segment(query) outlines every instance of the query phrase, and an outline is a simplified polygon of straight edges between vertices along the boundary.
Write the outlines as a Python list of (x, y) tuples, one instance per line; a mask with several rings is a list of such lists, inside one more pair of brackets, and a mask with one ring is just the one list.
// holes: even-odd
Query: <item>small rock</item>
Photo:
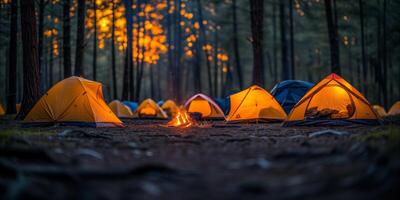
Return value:
[(101, 160), (103, 159), (103, 156), (99, 153), (93, 150), (89, 149), (79, 149), (77, 152), (78, 155), (83, 155), (88, 156)]

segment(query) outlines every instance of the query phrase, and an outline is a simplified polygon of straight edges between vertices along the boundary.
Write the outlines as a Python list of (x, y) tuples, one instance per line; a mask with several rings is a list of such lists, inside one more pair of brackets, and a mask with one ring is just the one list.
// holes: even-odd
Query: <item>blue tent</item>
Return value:
[(308, 90), (314, 86), (314, 84), (309, 82), (297, 80), (287, 80), (279, 83), (275, 85), (275, 86), (271, 91), (271, 93), (280, 104), (283, 108), (287, 114), (289, 114), (291, 110), (296, 104), (304, 95)]
[(123, 101), (123, 104), (127, 106), (131, 109), (132, 112), (136, 111), (136, 110), (138, 107), (138, 103), (130, 101)]
[(165, 101), (161, 100), (157, 102), (157, 105), (161, 107), (164, 103), (164, 102)]
[(218, 105), (224, 113), (225, 114), (227, 114), (229, 110), (230, 106), (229, 98), (217, 98), (213, 100), (218, 104)]

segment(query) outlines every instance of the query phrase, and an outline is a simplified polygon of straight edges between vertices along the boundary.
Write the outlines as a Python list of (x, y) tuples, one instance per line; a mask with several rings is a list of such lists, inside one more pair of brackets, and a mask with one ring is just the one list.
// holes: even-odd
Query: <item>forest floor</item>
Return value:
[(183, 129), (161, 127), (168, 121), (144, 120), (125, 120), (126, 128), (85, 128), (62, 126), (35, 128), (22, 128), (14, 120), (0, 119), (0, 199), (251, 199), (395, 199), (400, 183), (400, 125), (395, 119), (390, 125), (378, 126), (316, 127), (283, 127), (279, 124), (225, 124), (225, 122), (208, 122), (209, 126)]

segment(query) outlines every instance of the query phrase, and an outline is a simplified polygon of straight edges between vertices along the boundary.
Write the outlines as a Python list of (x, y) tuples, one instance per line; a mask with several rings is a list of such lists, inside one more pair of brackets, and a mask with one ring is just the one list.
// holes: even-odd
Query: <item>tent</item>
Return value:
[(138, 107), (138, 103), (131, 101), (123, 101), (122, 103), (130, 108), (131, 112), (134, 112)]
[(200, 94), (200, 93), (195, 95), (190, 98), (185, 102), (184, 106), (189, 113), (197, 113), (201, 114), (201, 118), (206, 119), (223, 119), (224, 117), (224, 113), (221, 109), (216, 102), (215, 102), (209, 97), (203, 94)]
[(298, 80), (287, 80), (279, 83), (275, 85), (273, 89), (272, 88), (271, 93), (274, 97), (279, 103), (282, 106), (286, 113), (290, 113), (291, 110), (295, 105), (303, 96), (308, 90), (314, 86), (314, 85), (315, 84), (304, 81)]
[(3, 115), (5, 115), (5, 110), (2, 105), (1, 103), (0, 106), (0, 116)]
[(161, 107), (158, 106), (156, 102), (155, 102), (151, 99), (146, 99), (139, 105), (137, 109), (134, 113), (134, 117), (141, 118), (156, 118), (165, 119), (167, 118), (167, 114), (163, 111)]
[(133, 114), (129, 107), (125, 105), (121, 102), (119, 100), (115, 100), (111, 102), (108, 105), (116, 116), (120, 118), (129, 118), (133, 116)]
[(23, 121), (24, 125), (50, 124), (57, 123), (82, 126), (109, 127), (122, 126), (122, 122), (118, 119), (104, 101), (102, 90), (102, 84), (82, 78), (73, 76), (59, 82), (46, 92), (30, 111)]
[(384, 117), (387, 116), (387, 113), (385, 109), (381, 106), (377, 105), (373, 105), (372, 108), (374, 109), (375, 113), (377, 113), (380, 117)]
[(397, 101), (396, 103), (392, 105), (392, 106), (389, 110), (388, 115), (399, 115), (400, 113), (400, 101)]
[(229, 98), (216, 98), (215, 101), (224, 113), (226, 115), (229, 111)]
[(285, 120), (287, 116), (284, 110), (271, 94), (262, 88), (254, 85), (242, 91), (237, 93), (230, 96), (230, 110), (228, 115), (226, 119), (228, 122), (235, 121), (257, 121), (261, 120), (268, 121), (281, 121)]
[(163, 110), (167, 112), (170, 117), (174, 116), (178, 110), (179, 109), (175, 102), (171, 100), (166, 100), (168, 101), (165, 101), (161, 107)]
[(20, 113), (19, 112), (21, 108), (21, 103), (17, 103), (16, 106), (16, 113)]
[(157, 105), (161, 106), (160, 107), (165, 103), (163, 102), (165, 101), (161, 100), (157, 102)]
[(345, 125), (353, 123), (358, 123), (371, 125), (376, 124), (380, 124), (379, 116), (374, 111), (372, 107), (364, 96), (350, 84), (341, 77), (333, 73), (321, 81), (306, 93), (303, 97), (294, 107), (284, 125)]

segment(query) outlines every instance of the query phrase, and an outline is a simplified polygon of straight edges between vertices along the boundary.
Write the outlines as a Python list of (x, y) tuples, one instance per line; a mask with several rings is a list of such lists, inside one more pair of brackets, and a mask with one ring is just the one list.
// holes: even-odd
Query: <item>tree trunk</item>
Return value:
[(234, 61), (237, 74), (238, 78), (239, 86), (240, 89), (243, 89), (243, 76), (242, 72), (240, 59), (239, 44), (238, 28), (237, 15), (237, 0), (232, 0), (232, 4), (233, 20), (233, 36), (234, 54)]
[(331, 66), (331, 72), (334, 73), (341, 74), (340, 64), (339, 55), (339, 40), (338, 36), (337, 25), (335, 22), (335, 17), (332, 11), (332, 4), (331, 0), (325, 0), (325, 7), (326, 17), (328, 29), (329, 41), (330, 46)]
[(115, 8), (115, 4), (113, 1), (112, 14), (112, 23), (111, 48), (111, 53), (112, 71), (113, 89), (113, 99), (117, 99), (118, 97), (117, 85), (116, 74), (116, 64), (115, 45), (115, 12), (116, 6)]
[(383, 42), (382, 46), (383, 72), (382, 86), (383, 98), (383, 106), (387, 106), (388, 100), (388, 96), (387, 87), (388, 83), (387, 78), (387, 40), (387, 21), (386, 17), (387, 7), (387, 0), (383, 0), (383, 23), (383, 37), (382, 42)]
[(214, 39), (214, 75), (214, 92), (213, 97), (218, 97), (218, 75), (219, 71), (218, 60), (218, 31), (216, 27), (215, 26)]
[(253, 53), (253, 83), (262, 87), (264, 86), (264, 70), (263, 49), (263, 19), (264, 15), (263, 8), (264, 8), (263, 4), (264, 0), (250, 0), (251, 22), (252, 41)]
[(295, 59), (294, 42), (294, 33), (293, 16), (293, 0), (289, 0), (289, 14), (290, 26), (289, 24), (290, 30), (290, 46), (291, 64), (291, 73), (290, 77), (293, 81), (295, 78)]
[(22, 43), (23, 45), (23, 97), (22, 102), (21, 109), (16, 118), (16, 119), (20, 120), (24, 119), (27, 114), (37, 101), (39, 98), (39, 59), (38, 55), (36, 23), (35, 8), (35, 0), (20, 0), (21, 20)]
[(286, 15), (285, 10), (285, 4), (282, 0), (279, 5), (279, 13), (280, 27), (281, 51), (282, 73), (281, 71), (282, 80), (289, 80), (290, 78), (290, 68), (288, 62), (288, 47), (286, 33), (286, 26), (287, 26), (285, 18)]
[(277, 54), (278, 50), (277, 45), (277, 36), (276, 13), (277, 7), (275, 2), (273, 3), (272, 12), (272, 21), (273, 41), (273, 63), (274, 83), (277, 83), (278, 81), (278, 63)]
[(49, 51), (49, 73), (48, 88), (51, 88), (53, 84), (53, 74), (54, 60), (53, 47), (53, 43), (54, 39), (52, 37), (51, 39)]
[[(364, 13), (363, 4), (363, 0), (359, 0), (359, 6), (360, 18), (361, 36), (360, 35), (361, 41), (361, 60), (363, 73), (362, 71), (364, 83), (367, 81), (367, 70), (368, 70), (366, 57), (365, 44), (365, 39), (364, 20)], [(362, 86), (363, 92), (366, 93), (367, 91), (367, 84), (365, 83)]]
[(18, 26), (17, 22), (18, 18), (18, 4), (16, 0), (12, 0), (10, 3), (11, 16), (10, 23), (10, 36), (9, 40), (8, 63), (8, 77), (7, 100), (7, 104), (6, 113), (9, 114), (15, 114), (16, 112), (16, 94), (17, 72), (17, 31)]
[[(207, 44), (207, 41), (205, 29), (203, 22), (202, 7), (200, 0), (197, 0), (198, 18), (200, 20), (198, 20), (200, 27), (200, 33), (203, 43), (203, 45)], [(209, 52), (208, 51), (204, 51), (206, 58), (207, 74), (209, 94), (213, 94), (212, 85), (211, 66), (210, 60), (208, 59), (210, 56)]]
[(77, 38), (76, 43), (75, 70), (75, 75), (83, 77), (84, 75), (83, 63), (84, 59), (84, 50), (85, 46), (84, 42), (85, 36), (85, 19), (86, 9), (85, 0), (78, 0), (78, 4), (77, 25)]
[(97, 81), (97, 9), (96, 0), (93, 0), (94, 19), (93, 21), (94, 25), (93, 45), (93, 55), (92, 66), (93, 80)]
[(176, 97), (176, 101), (180, 103), (181, 101), (181, 69), (180, 71), (181, 66), (182, 46), (181, 42), (182, 34), (182, 29), (180, 24), (181, 20), (181, 15), (182, 5), (181, 0), (176, 0), (175, 5), (177, 9), (175, 13), (175, 21), (176, 19), (175, 26), (175, 36), (176, 38), (174, 39), (175, 43), (174, 48), (175, 46), (175, 59), (174, 76), (175, 81), (174, 88), (175, 92), (174, 93)]
[(44, 71), (44, 67), (43, 62), (44, 58), (43, 57), (43, 51), (44, 47), (43, 43), (44, 29), (44, 13), (46, 4), (45, 0), (39, 0), (38, 7), (39, 7), (38, 18), (38, 44), (39, 64), (40, 84), (40, 92), (43, 93), (44, 93), (46, 86), (46, 75), (47, 75)]
[(196, 46), (195, 63), (194, 67), (196, 68), (193, 71), (193, 75), (194, 89), (196, 93), (201, 92), (202, 92), (202, 84), (201, 79), (202, 81), (201, 68), (201, 44), (199, 40), (196, 40), (195, 44)]
[(131, 73), (132, 67), (133, 69), (132, 48), (132, 25), (133, 23), (132, 0), (124, 0), (125, 10), (125, 16), (127, 23), (126, 28), (127, 26), (127, 45), (125, 63), (123, 89), (123, 95), (122, 100), (127, 100), (129, 96), (130, 98), (128, 99), (133, 100), (133, 98), (134, 94), (131, 94), (130, 90), (131, 92), (129, 77)]
[(71, 47), (70, 42), (71, 38), (70, 34), (70, 15), (69, 17), (70, 9), (70, 0), (63, 0), (63, 55), (64, 63), (63, 61), (64, 69), (64, 78), (68, 78), (72, 75), (71, 58)]

